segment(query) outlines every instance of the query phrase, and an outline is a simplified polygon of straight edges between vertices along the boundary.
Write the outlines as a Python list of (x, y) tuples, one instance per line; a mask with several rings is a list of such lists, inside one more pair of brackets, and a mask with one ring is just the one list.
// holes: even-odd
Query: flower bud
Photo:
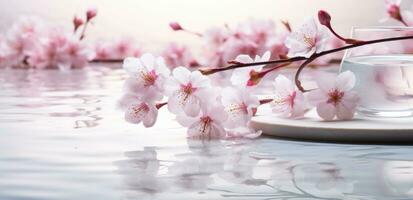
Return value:
[(74, 30), (76, 31), (80, 26), (84, 24), (84, 20), (78, 16), (74, 16), (73, 20)]
[(177, 22), (173, 22), (169, 23), (169, 26), (175, 31), (183, 30), (183, 29), (179, 23)]
[(391, 4), (387, 6), (387, 12), (390, 17), (395, 19), (399, 21), (403, 20), (402, 19), (400, 11), (400, 9), (399, 5), (395, 4)]
[(332, 24), (330, 24), (331, 20), (331, 17), (326, 11), (322, 10), (321, 9), (318, 13), (318, 17), (320, 24), (321, 24), (328, 27)]
[(89, 8), (86, 13), (87, 21), (89, 21), (95, 17), (96, 17), (97, 13), (97, 9), (95, 8)]

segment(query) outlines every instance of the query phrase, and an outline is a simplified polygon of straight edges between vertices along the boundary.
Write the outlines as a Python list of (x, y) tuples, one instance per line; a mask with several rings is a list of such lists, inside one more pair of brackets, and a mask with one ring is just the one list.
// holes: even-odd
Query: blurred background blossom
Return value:
[[(289, 20), (293, 27), (297, 26), (307, 17), (313, 15), (320, 9), (328, 10), (333, 16), (333, 22), (340, 33), (348, 35), (352, 26), (359, 26), (380, 25), (379, 20), (385, 17), (385, 10), (384, 1), (376, 0), (311, 0), (258, 0), (254, 1), (222, 0), (195, 1), (191, 0), (124, 0), (120, 1), (106, 0), (62, 0), (58, 1), (42, 0), (0, 0), (0, 32), (5, 32), (19, 16), (28, 15), (36, 15), (53, 24), (57, 24), (72, 28), (72, 19), (74, 14), (80, 15), (91, 6), (97, 7), (99, 11), (99, 16), (88, 32), (87, 40), (112, 39), (124, 36), (130, 37), (150, 51), (159, 51), (162, 47), (171, 42), (176, 42), (188, 45), (201, 46), (202, 42), (199, 38), (183, 33), (172, 32), (167, 24), (172, 21), (177, 21), (186, 28), (194, 31), (203, 32), (211, 26), (222, 26), (227, 24), (231, 27), (235, 27), (239, 23), (251, 18), (260, 19), (271, 19), (277, 22), (276, 27), (281, 28), (280, 19)], [(402, 8), (409, 9), (413, 1), (403, 1)], [(393, 21), (389, 21), (384, 24), (398, 24)]]

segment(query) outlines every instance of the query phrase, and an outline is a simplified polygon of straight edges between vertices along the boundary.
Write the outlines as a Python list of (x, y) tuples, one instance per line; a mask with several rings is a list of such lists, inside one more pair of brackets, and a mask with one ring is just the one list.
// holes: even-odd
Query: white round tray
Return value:
[(251, 125), (254, 129), (263, 130), (263, 134), (285, 138), (303, 140), (327, 141), (332, 142), (361, 143), (408, 143), (413, 144), (413, 118), (369, 118), (357, 116), (351, 121), (323, 121), (319, 118), (314, 110), (307, 113), (304, 119), (285, 119), (269, 114), (259, 115), (252, 118)]

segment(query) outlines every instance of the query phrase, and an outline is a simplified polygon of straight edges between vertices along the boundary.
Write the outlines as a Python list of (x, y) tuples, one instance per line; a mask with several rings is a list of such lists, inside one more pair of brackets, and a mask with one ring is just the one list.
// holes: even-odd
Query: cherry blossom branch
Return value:
[(307, 58), (305, 62), (301, 64), (297, 71), (295, 75), (295, 82), (299, 90), (303, 92), (307, 92), (309, 90), (305, 90), (302, 86), (300, 81), (299, 80), (299, 76), (302, 70), (309, 64), (316, 59), (322, 56), (334, 53), (341, 51), (358, 47), (368, 45), (387, 42), (403, 40), (413, 39), (413, 36), (403, 36), (401, 37), (387, 38), (374, 40), (359, 42), (358, 43), (338, 48), (325, 51), (318, 53), (314, 53), (311, 57)]
[(119, 63), (123, 62), (124, 59), (94, 59), (89, 62), (96, 63)]
[(188, 30), (183, 28), (178, 22), (170, 22), (169, 24), (170, 28), (174, 31), (181, 31), (189, 33), (195, 35), (199, 37), (200, 37), (204, 36), (200, 33), (193, 31)]
[(243, 63), (235, 61), (229, 61), (229, 63), (235, 63), (226, 67), (220, 68), (204, 68), (198, 70), (202, 73), (202, 74), (207, 75), (213, 74), (219, 72), (241, 68), (259, 65), (265, 65), (276, 64), (292, 62), (301, 61), (308, 59), (305, 57), (294, 57), (292, 58), (284, 59), (265, 61), (261, 62)]
[[(277, 64), (290, 62), (294, 62), (307, 60), (310, 58), (302, 57), (293, 57), (291, 58), (285, 59), (273, 60), (261, 62), (243, 63), (231, 61), (228, 63), (237, 63), (221, 68), (203, 68), (198, 70), (202, 73), (202, 74), (207, 75), (213, 74), (219, 72), (236, 69), (241, 68), (254, 66), (259, 65), (264, 65)], [(389, 42), (393, 41), (404, 40), (413, 39), (413, 36), (405, 36), (401, 37), (387, 38), (367, 41), (359, 41), (358, 43), (346, 46), (341, 47), (336, 49), (333, 49), (314, 54), (313, 56), (316, 56), (316, 58), (329, 54), (335, 53), (341, 51), (366, 45), (368, 45), (378, 43)]]
[(84, 39), (87, 28), (87, 27), (89, 23), (90, 22), (86, 21), (83, 27), (81, 34), (79, 38), (79, 40), (83, 40)]
[(157, 103), (155, 106), (158, 110), (164, 106), (167, 105), (167, 102), (163, 102), (161, 103)]
[(355, 44), (363, 42), (363, 41), (353, 39), (349, 38), (345, 38), (340, 35), (332, 28), (331, 23), (331, 17), (326, 11), (322, 10), (321, 9), (318, 13), (318, 17), (320, 24), (324, 25), (325, 26), (329, 29), (331, 33), (339, 39), (343, 41), (347, 44)]
[(404, 19), (401, 13), (400, 5), (400, 1), (392, 1), (386, 0), (388, 1), (385, 1), (387, 13), (391, 19), (392, 18), (395, 19), (397, 21), (401, 22), (403, 25), (408, 26), (408, 25)]
[(86, 31), (89, 23), (90, 23), (92, 19), (96, 17), (97, 13), (97, 12), (96, 8), (91, 8), (87, 10), (86, 15), (86, 22), (84, 24), (81, 34), (79, 38), (79, 40), (83, 40), (85, 36)]
[[(275, 99), (261, 99), (263, 100), (259, 100), (260, 105), (266, 104), (271, 102)], [(162, 102), (160, 103), (156, 103), (155, 106), (158, 110), (164, 106), (168, 104), (168, 102)]]

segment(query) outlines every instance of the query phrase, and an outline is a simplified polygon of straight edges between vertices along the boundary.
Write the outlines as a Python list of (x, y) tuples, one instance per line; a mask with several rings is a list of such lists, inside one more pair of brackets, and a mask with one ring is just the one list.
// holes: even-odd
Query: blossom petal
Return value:
[(307, 99), (310, 104), (315, 106), (321, 103), (327, 102), (328, 98), (327, 94), (323, 92), (319, 89), (315, 89), (307, 93)]
[(193, 117), (197, 116), (200, 112), (200, 104), (199, 99), (192, 95), (190, 95), (184, 100), (183, 101), (183, 108), (186, 115)]
[(149, 110), (148, 112), (143, 119), (143, 123), (144, 127), (149, 128), (147, 127), (152, 127), (155, 123), (157, 119), (158, 111), (158, 110), (155, 106), (151, 105), (147, 105), (149, 106)]
[(256, 57), (255, 62), (269, 61), (267, 60), (269, 60), (271, 56), (271, 52), (270, 51), (266, 51), (261, 57), (257, 56), (259, 57)]
[(320, 103), (317, 107), (317, 112), (320, 117), (325, 120), (330, 121), (334, 119), (336, 113), (336, 109), (334, 105), (327, 103)]
[(207, 76), (203, 75), (198, 71), (195, 71), (191, 73), (190, 78), (190, 82), (192, 83), (193, 87), (198, 88), (203, 88), (210, 87), (210, 80)]
[(125, 112), (125, 120), (128, 122), (137, 124), (141, 122), (143, 119), (148, 113), (149, 109), (146, 109), (145, 104), (144, 106), (141, 102), (140, 104), (134, 104), (128, 107), (126, 111)]
[(322, 26), (317, 34), (316, 45), (316, 52), (319, 53), (323, 51), (327, 45), (330, 39), (330, 34), (329, 36), (327, 29), (326, 31), (326, 27)]
[(123, 68), (126, 72), (135, 74), (134, 73), (138, 72), (139, 68), (143, 67), (142, 64), (138, 58), (130, 57), (126, 58), (125, 58), (123, 62)]
[(226, 121), (228, 117), (228, 115), (225, 109), (222, 105), (216, 105), (214, 106), (210, 106), (208, 112), (208, 116), (209, 116), (215, 121), (217, 121), (221, 123)]
[(234, 70), (230, 79), (231, 83), (236, 86), (246, 87), (247, 83), (250, 78), (250, 72), (255, 68), (249, 67), (244, 67), (246, 68), (242, 68), (236, 69)]
[(205, 139), (210, 137), (211, 129), (211, 128), (210, 124), (204, 124), (206, 123), (200, 120), (199, 120), (195, 122), (195, 123), (188, 127), (187, 133), (189, 138), (194, 138)]
[(274, 86), (276, 93), (282, 96), (290, 95), (291, 93), (295, 91), (295, 87), (292, 83), (292, 81), (285, 76), (283, 75), (279, 75), (275, 78), (274, 85)]
[(337, 118), (340, 120), (349, 120), (353, 118), (354, 117), (355, 109), (354, 107), (352, 108), (347, 107), (345, 104), (339, 104), (337, 107)]
[(346, 91), (350, 90), (354, 87), (356, 82), (356, 78), (353, 72), (349, 71), (346, 71), (341, 73), (337, 76), (336, 83), (336, 88), (341, 91)]
[(185, 114), (189, 116), (194, 117), (198, 115), (200, 111), (200, 103), (198, 99), (193, 95), (188, 95), (181, 91), (176, 91), (173, 95), (169, 97), (168, 102), (168, 110), (173, 113), (176, 114)]
[(342, 104), (348, 108), (353, 109), (357, 107), (360, 101), (360, 98), (356, 91), (348, 91), (346, 92), (345, 92), (343, 97), (342, 98)]
[(156, 65), (155, 70), (157, 73), (157, 74), (162, 76), (166, 78), (167, 77), (170, 75), (170, 71), (167, 67), (163, 58), (162, 57), (158, 57), (156, 60)]
[(242, 103), (242, 99), (241, 98), (238, 94), (235, 88), (229, 87), (227, 87), (222, 90), (221, 100), (224, 106), (227, 106), (233, 103)]
[(235, 58), (235, 62), (236, 61), (243, 63), (252, 63), (254, 61), (250, 56), (246, 55), (239, 55)]
[(323, 92), (328, 93), (330, 90), (335, 89), (336, 85), (336, 75), (335, 75), (331, 73), (323, 73), (322, 75), (321, 73), (319, 77), (316, 77), (316, 81), (319, 89)]
[(307, 108), (307, 103), (305, 100), (304, 96), (301, 92), (297, 91), (296, 93), (296, 97), (295, 97), (291, 114), (290, 118), (300, 118), (304, 117), (304, 115), (308, 109)]
[(174, 69), (172, 73), (173, 73), (173, 77), (181, 84), (186, 85), (188, 83), (189, 83), (191, 76), (191, 72), (187, 69), (184, 67), (178, 67)]
[(146, 53), (142, 55), (140, 59), (141, 61), (148, 71), (150, 71), (154, 69), (155, 62), (155, 58), (152, 54), (148, 53)]
[(313, 17), (307, 18), (300, 28), (300, 32), (304, 34), (305, 36), (313, 38), (316, 38), (318, 31), (317, 23)]
[(124, 88), (125, 92), (133, 93), (137, 94), (142, 92), (144, 89), (144, 84), (143, 79), (140, 78), (130, 77), (128, 78), (127, 78), (124, 84)]
[(186, 115), (182, 114), (180, 114), (176, 116), (176, 119), (179, 124), (185, 127), (188, 127), (195, 123), (198, 119), (198, 117), (190, 117)]
[(220, 123), (213, 122), (211, 123), (211, 127), (210, 138), (213, 139), (221, 139), (225, 137), (226, 136), (226, 132), (224, 128)]
[(220, 124), (216, 122), (210, 122), (208, 123), (204, 121), (200, 120), (193, 124), (189, 127), (187, 133), (189, 138), (204, 139), (220, 139), (225, 137), (226, 136), (226, 132), (223, 126)]

